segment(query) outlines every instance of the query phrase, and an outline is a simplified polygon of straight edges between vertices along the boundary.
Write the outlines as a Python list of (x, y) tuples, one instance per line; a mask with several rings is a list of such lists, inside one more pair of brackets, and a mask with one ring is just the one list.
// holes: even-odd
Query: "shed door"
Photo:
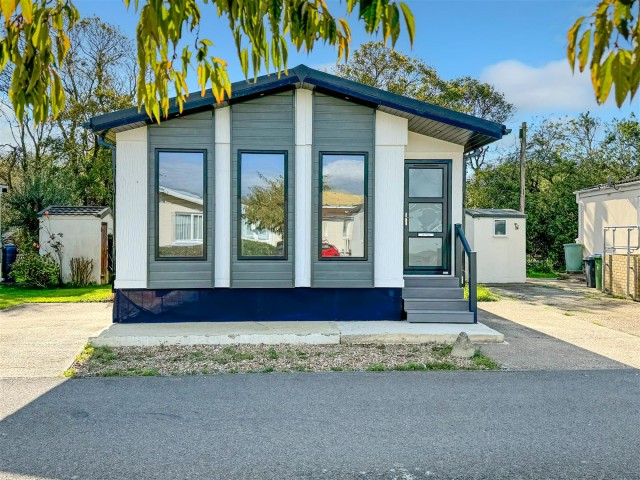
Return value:
[(404, 272), (410, 274), (450, 274), (450, 256), (451, 246), (450, 204), (451, 186), (449, 161), (405, 161), (405, 207), (404, 230)]

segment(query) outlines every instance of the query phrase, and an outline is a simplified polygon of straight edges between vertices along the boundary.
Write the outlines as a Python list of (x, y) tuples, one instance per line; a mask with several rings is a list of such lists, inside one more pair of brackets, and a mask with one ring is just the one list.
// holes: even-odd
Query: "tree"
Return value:
[(640, 0), (599, 0), (591, 16), (578, 18), (568, 33), (568, 41), (567, 56), (572, 69), (578, 64), (580, 72), (584, 71), (588, 63), (596, 99), (599, 104), (605, 103), (613, 87), (615, 91), (615, 100), (618, 106), (622, 105), (627, 98), (633, 99), (640, 85)]
[(20, 185), (9, 192), (2, 200), (6, 203), (9, 224), (20, 226), (22, 237), (22, 243), (28, 245), (34, 242), (39, 242), (39, 221), (36, 213), (51, 205), (63, 205), (69, 203), (70, 195), (68, 190), (55, 172), (45, 170), (40, 172), (36, 172), (23, 179)]
[(334, 74), (360, 83), (423, 101), (429, 101), (438, 96), (441, 82), (436, 73), (435, 69), (426, 64), (423, 60), (406, 55), (387, 46), (382, 42), (366, 42), (351, 57), (346, 64), (338, 65), (332, 69)]
[[(411, 57), (386, 46), (383, 42), (368, 42), (360, 47), (346, 64), (336, 66), (332, 72), (342, 77), (391, 92), (455, 110), (499, 123), (505, 123), (515, 113), (515, 107), (506, 100), (505, 96), (491, 85), (469, 77), (463, 77), (447, 81), (438, 76), (435, 69), (431, 67), (422, 59)], [(475, 172), (484, 164), (488, 146), (477, 151), (478, 155), (469, 158), (469, 164)]]
[[(288, 49), (286, 35), (297, 50), (311, 51), (318, 41), (337, 47), (338, 60), (348, 57), (351, 32), (347, 19), (334, 17), (324, 0), (144, 0), (134, 0), (132, 8), (140, 15), (136, 31), (138, 71), (137, 82), (137, 100), (139, 108), (144, 107), (150, 117), (159, 120), (169, 112), (169, 87), (175, 88), (177, 105), (181, 108), (189, 93), (186, 80), (189, 68), (195, 66), (202, 95), (209, 84), (217, 102), (232, 94), (225, 61), (210, 54), (213, 42), (200, 36), (201, 7), (214, 7), (217, 15), (226, 17), (234, 38), (238, 57), (245, 76), (249, 76), (249, 61), (255, 77), (263, 66), (279, 71), (287, 67)], [(9, 96), (17, 117), (22, 122), (26, 109), (32, 106), (34, 123), (44, 123), (50, 115), (56, 119), (65, 106), (66, 94), (59, 74), (71, 47), (68, 31), (78, 23), (80, 15), (72, 0), (1, 0), (0, 6), (5, 32), (0, 41), (0, 72), (9, 62), (13, 67)], [(363, 21), (368, 35), (381, 32), (384, 39), (394, 44), (400, 35), (402, 19), (412, 43), (415, 30), (413, 14), (404, 3), (393, 0), (346, 0), (346, 10), (349, 15), (358, 7), (358, 20)], [(194, 42), (183, 45), (181, 41), (186, 31), (196, 36)], [(131, 8), (131, 0), (123, 0), (126, 7)]]
[[(604, 183), (610, 179), (618, 181), (634, 176), (640, 171), (640, 159), (636, 153), (640, 147), (640, 125), (635, 116), (606, 123), (586, 113), (574, 119), (544, 120), (538, 124), (531, 125), (527, 153), (526, 204), (527, 222), (527, 253), (534, 262), (550, 262), (560, 269), (564, 258), (563, 243), (573, 243), (578, 233), (578, 209), (573, 192), (580, 189)], [(467, 183), (468, 205), (475, 208), (518, 208), (519, 188), (519, 173), (518, 150), (516, 146), (493, 162), (482, 166)]]
[(85, 205), (110, 205), (112, 200), (112, 165), (111, 152), (100, 147), (97, 136), (84, 128), (84, 123), (94, 116), (116, 110), (132, 107), (135, 102), (135, 91), (137, 68), (132, 42), (118, 29), (95, 18), (87, 18), (79, 21), (69, 32), (70, 48), (60, 70), (60, 79), (67, 98), (67, 108), (57, 117), (55, 133), (60, 139), (56, 153), (64, 165), (69, 185), (73, 186), (73, 193), (78, 202)]
[(259, 174), (259, 178), (264, 181), (264, 185), (253, 185), (250, 189), (249, 193), (242, 199), (243, 211), (242, 216), (246, 219), (248, 223), (254, 225), (257, 230), (268, 230), (282, 236), (284, 235), (285, 217), (285, 210), (284, 212), (285, 201), (284, 177), (280, 176), (276, 178), (268, 178), (262, 174)]

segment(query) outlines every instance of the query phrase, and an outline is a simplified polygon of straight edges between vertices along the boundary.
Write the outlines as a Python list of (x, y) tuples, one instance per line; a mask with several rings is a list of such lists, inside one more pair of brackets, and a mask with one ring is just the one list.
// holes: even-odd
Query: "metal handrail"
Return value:
[[(476, 252), (472, 251), (461, 224), (455, 224), (455, 255), (456, 263), (455, 267), (456, 275), (460, 280), (460, 286), (464, 288), (467, 278), (469, 287), (469, 309), (474, 315), (474, 323), (477, 323), (477, 265)], [(468, 258), (468, 272), (466, 267), (465, 254)]]
[[(615, 254), (617, 250), (626, 250), (627, 263), (626, 276), (626, 296), (631, 297), (630, 279), (631, 265), (631, 251), (635, 251), (640, 250), (640, 225), (628, 225), (626, 226), (608, 226), (603, 228), (603, 244), (602, 275), (602, 283), (603, 291), (606, 291), (606, 254), (609, 253)], [(616, 232), (618, 229), (627, 231), (627, 240), (626, 245), (616, 245)], [(637, 245), (631, 245), (631, 231), (637, 231)], [(612, 245), (607, 246), (607, 232), (612, 230)], [(613, 285), (611, 285), (611, 290), (613, 290)], [(636, 271), (636, 279), (638, 274)]]

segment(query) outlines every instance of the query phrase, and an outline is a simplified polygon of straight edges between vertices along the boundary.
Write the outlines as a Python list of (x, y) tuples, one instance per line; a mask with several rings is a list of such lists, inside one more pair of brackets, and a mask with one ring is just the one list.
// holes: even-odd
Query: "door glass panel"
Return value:
[(438, 267), (442, 266), (442, 238), (421, 238), (409, 238), (409, 254), (408, 256), (409, 266), (416, 267)]
[(442, 232), (442, 226), (443, 222), (442, 215), (442, 204), (438, 203), (409, 203), (409, 232)]
[(409, 168), (409, 197), (424, 197), (441, 198), (443, 194), (443, 170), (439, 168)]

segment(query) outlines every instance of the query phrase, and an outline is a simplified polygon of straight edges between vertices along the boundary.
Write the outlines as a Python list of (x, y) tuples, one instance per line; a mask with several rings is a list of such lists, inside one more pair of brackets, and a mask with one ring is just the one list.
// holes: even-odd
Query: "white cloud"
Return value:
[(498, 90), (504, 93), (508, 101), (514, 104), (520, 113), (538, 113), (552, 111), (578, 111), (593, 110), (598, 107), (594, 95), (589, 74), (577, 72), (573, 75), (567, 60), (552, 61), (541, 67), (533, 67), (516, 60), (508, 60), (486, 67), (481, 73), (481, 80), (494, 85)]

